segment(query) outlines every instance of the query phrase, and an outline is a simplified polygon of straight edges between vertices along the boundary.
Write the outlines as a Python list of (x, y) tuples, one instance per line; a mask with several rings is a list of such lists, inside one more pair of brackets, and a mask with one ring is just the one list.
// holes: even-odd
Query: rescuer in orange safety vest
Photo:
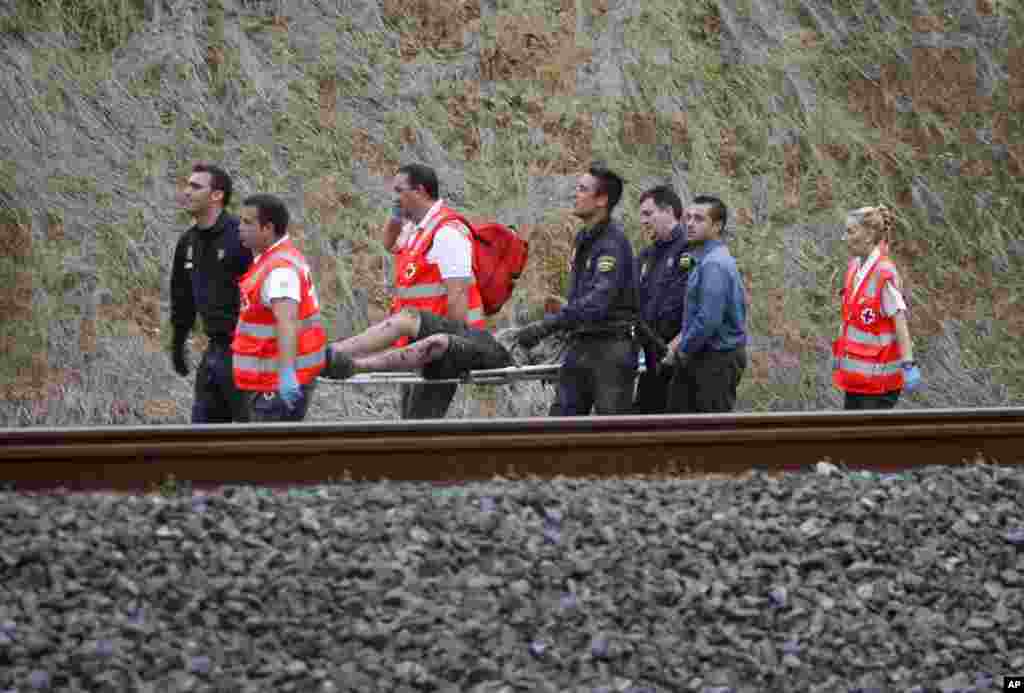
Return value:
[[(393, 192), (396, 198), (392, 216), (384, 226), (383, 243), (395, 256), (395, 295), (390, 309), (393, 314), (407, 308), (428, 312), (465, 323), (472, 328), (483, 329), (485, 325), (483, 306), (473, 271), (473, 250), (471, 232), (464, 219), (439, 198), (439, 183), (435, 170), (421, 164), (408, 164), (399, 168), (393, 180)], [(457, 389), (457, 384), (422, 384), (402, 387), (402, 417), (406, 419), (443, 418)], [(395, 346), (402, 346), (413, 340), (402, 338)]]
[(912, 343), (907, 322), (907, 307), (901, 290), (902, 284), (895, 266), (888, 255), (888, 243), (894, 223), (894, 213), (885, 206), (862, 208), (849, 212), (846, 219), (846, 239), (851, 256), (845, 277), (842, 295), (842, 326), (840, 336), (833, 344), (833, 382), (845, 395), (844, 408), (848, 410), (889, 409), (895, 406), (902, 391), (912, 392), (921, 385), (921, 372), (914, 360)]
[(241, 243), (253, 251), (254, 261), (250, 269), (240, 280), (241, 310), (232, 345), (235, 381), (238, 388), (251, 393), (251, 421), (301, 421), (306, 415), (318, 375), (325, 366), (326, 333), (322, 324), (317, 296), (308, 264), (287, 234), (289, 215), (283, 201), (271, 195), (258, 194), (244, 200), (240, 216)]

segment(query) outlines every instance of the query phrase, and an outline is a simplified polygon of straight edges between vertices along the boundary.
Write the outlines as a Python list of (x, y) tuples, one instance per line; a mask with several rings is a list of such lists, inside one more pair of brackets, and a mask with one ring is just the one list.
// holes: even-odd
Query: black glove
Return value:
[(515, 334), (515, 338), (518, 344), (524, 348), (529, 349), (535, 346), (553, 330), (548, 322), (542, 320), (531, 323), (521, 329)]
[(667, 379), (671, 377), (676, 369), (676, 365), (675, 361), (661, 360), (657, 362), (656, 372), (659, 377)]
[(663, 377), (671, 377), (675, 371), (684, 369), (688, 363), (689, 355), (681, 352), (676, 351), (673, 353), (667, 353), (665, 357), (658, 363), (658, 374)]
[(179, 375), (183, 377), (188, 375), (190, 371), (188, 364), (186, 343), (187, 333), (181, 332), (176, 332), (172, 344), (172, 362), (174, 369)]
[(648, 366), (658, 363), (667, 355), (668, 347), (664, 341), (660, 337), (650, 326), (646, 321), (640, 320), (636, 326), (638, 335), (641, 342), (645, 347), (645, 360), (649, 356), (654, 357), (648, 360)]

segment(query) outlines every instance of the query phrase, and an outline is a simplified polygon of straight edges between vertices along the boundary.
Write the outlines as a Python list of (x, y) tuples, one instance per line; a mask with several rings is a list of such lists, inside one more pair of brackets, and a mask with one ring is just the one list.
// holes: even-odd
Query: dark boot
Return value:
[(353, 360), (346, 354), (339, 351), (335, 351), (328, 345), (326, 348), (326, 366), (319, 376), (331, 379), (344, 380), (352, 376), (355, 372), (355, 368)]

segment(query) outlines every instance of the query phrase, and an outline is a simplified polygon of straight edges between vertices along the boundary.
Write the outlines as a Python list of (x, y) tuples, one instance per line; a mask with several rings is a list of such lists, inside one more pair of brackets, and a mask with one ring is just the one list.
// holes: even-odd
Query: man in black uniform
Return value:
[(624, 183), (619, 176), (606, 168), (594, 166), (577, 180), (573, 213), (586, 227), (577, 233), (571, 262), (570, 285), (566, 303), (555, 313), (525, 327), (515, 336), (521, 347), (530, 348), (556, 329), (569, 332), (570, 345), (559, 374), (558, 394), (551, 414), (566, 416), (589, 415), (593, 408), (598, 415), (625, 414), (631, 411), (637, 362), (633, 331), (638, 315), (635, 261), (631, 245), (619, 223), (611, 220), (610, 215), (621, 197)]
[(667, 344), (677, 336), (681, 330), (688, 274), (693, 259), (686, 252), (688, 247), (686, 233), (681, 221), (683, 210), (680, 198), (670, 187), (662, 185), (650, 189), (641, 194), (639, 212), (641, 226), (651, 234), (653, 243), (639, 255), (639, 297), (642, 327), (637, 336), (643, 347), (646, 369), (639, 377), (633, 411), (637, 414), (656, 414), (668, 412), (668, 395), (672, 374), (671, 369), (658, 369), (660, 363), (667, 353)]
[(191, 421), (195, 423), (217, 423), (244, 422), (249, 420), (247, 398), (234, 384), (231, 343), (239, 315), (240, 297), (237, 281), (247, 271), (252, 261), (252, 253), (240, 243), (238, 218), (224, 212), (231, 199), (232, 183), (227, 173), (218, 166), (200, 163), (193, 167), (184, 195), (184, 204), (196, 223), (181, 236), (176, 246), (172, 269), (171, 285), (172, 361), (176, 372), (183, 377), (189, 374), (186, 341), (199, 313), (210, 343), (200, 362), (196, 377)]

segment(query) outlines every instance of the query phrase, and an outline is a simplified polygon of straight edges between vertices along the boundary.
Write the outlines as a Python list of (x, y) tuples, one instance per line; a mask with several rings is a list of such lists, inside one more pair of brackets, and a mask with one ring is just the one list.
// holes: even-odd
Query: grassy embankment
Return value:
[[(856, 2), (835, 6), (836, 13), (865, 27), (844, 48), (833, 46), (795, 6), (792, 12), (802, 27), (758, 65), (722, 64), (718, 3), (646, 3), (623, 24), (628, 60), (618, 59), (626, 87), (590, 97), (578, 82), (577, 68), (599, 53), (611, 19), (596, 6), (577, 18), (578, 3), (509, 1), (495, 17), (480, 17), (477, 3), (447, 2), (442, 13), (418, 3), (387, 0), (381, 29), (363, 30), (344, 17), (330, 20), (310, 53), (288, 17), (242, 15), (246, 54), (217, 2), (210, 2), (191, 52), (203, 60), (142, 62), (124, 88), (170, 136), (139, 142), (123, 170), (112, 173), (129, 213), (109, 214), (115, 198), (89, 171), (50, 177), (45, 230), (12, 195), (4, 210), (2, 280), (11, 286), (2, 327), (8, 382), (32, 388), (74, 370), (82, 380), (103, 369), (103, 357), (81, 362), (46, 350), (76, 348), (55, 338), (55, 325), (80, 319), (79, 350), (88, 351), (97, 337), (139, 335), (159, 345), (159, 302), (168, 238), (151, 233), (153, 220), (130, 208), (186, 172), (188, 162), (200, 158), (224, 161), (241, 175), (242, 192), (277, 189), (306, 204), (297, 233), (317, 265), (322, 296), (332, 324), (351, 323), (359, 288), (381, 309), (387, 293), (383, 250), (374, 237), (391, 171), (428, 136), (442, 146), (452, 166), (464, 173), (467, 210), (480, 217), (527, 204), (535, 180), (578, 173), (592, 159), (606, 160), (630, 181), (620, 211), (639, 246), (635, 199), (644, 188), (683, 170), (691, 192), (719, 192), (734, 210), (731, 244), (751, 289), (750, 329), (759, 339), (740, 397), (747, 409), (815, 408), (836, 403), (823, 366), (837, 319), (836, 291), (845, 256), (837, 229), (844, 210), (881, 201), (893, 205), (901, 217), (893, 253), (904, 271), (914, 306), (911, 325), (931, 390), (911, 401), (926, 405), (1020, 401), (1024, 389), (1019, 368), (1023, 320), (1014, 309), (1024, 285), (1013, 243), (1021, 239), (1021, 52), (1015, 35), (993, 55), (1011, 77), (980, 97), (972, 49), (911, 49), (917, 31), (957, 32), (949, 19), (913, 17), (908, 2), (886, 3), (894, 26), (885, 29)], [(32, 47), (39, 110), (73, 109), (75, 101), (104, 91), (147, 21), (139, 3), (95, 0), (84, 3), (20, 3), (4, 24), (5, 42), (23, 35)], [(574, 221), (567, 215), (566, 205), (532, 212), (533, 264), (509, 315), (561, 288)], [(83, 239), (62, 234), (63, 218), (90, 206), (112, 222), (94, 225), (95, 271), (69, 274), (60, 260), (76, 252)], [(395, 99), (405, 69), (440, 72), (447, 64), (473, 64), (478, 54), (480, 79), (432, 81), (421, 99)], [(34, 287), (55, 298), (75, 293), (76, 283), (134, 299), (91, 308), (58, 300), (27, 310)], [(105, 404), (80, 419), (119, 422), (166, 418), (166, 406), (112, 412)], [(942, 216), (932, 218), (912, 203), (916, 180), (944, 200)], [(287, 96), (275, 109), (255, 109), (269, 78), (287, 78)], [(815, 92), (814, 108), (803, 106), (785, 76), (796, 65)], [(170, 108), (161, 97), (198, 92), (206, 95), (198, 108)], [(0, 172), (2, 189), (14, 191), (18, 165), (7, 162)], [(1020, 26), (1019, 7), (992, 8)], [(60, 41), (31, 40), (46, 26)], [(1006, 144), (1006, 159), (993, 158), (993, 145)], [(55, 70), (72, 84), (50, 80)]]

